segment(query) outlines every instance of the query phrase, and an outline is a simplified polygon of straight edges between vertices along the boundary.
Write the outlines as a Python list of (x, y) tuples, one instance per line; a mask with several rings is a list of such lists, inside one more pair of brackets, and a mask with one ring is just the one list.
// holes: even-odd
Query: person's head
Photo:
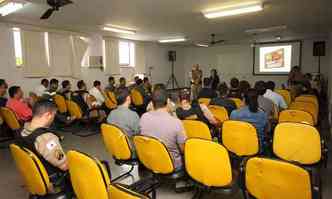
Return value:
[(210, 78), (207, 77), (203, 79), (203, 84), (205, 88), (210, 87), (210, 82), (211, 82)]
[(62, 84), (62, 88), (66, 90), (70, 90), (71, 88), (71, 84), (69, 80), (64, 80), (63, 82), (62, 80), (61, 86)]
[(50, 90), (56, 91), (58, 88), (59, 81), (56, 79), (51, 79), (50, 82)]
[(48, 88), (49, 84), (49, 83), (48, 79), (43, 79), (42, 78), (41, 83), (45, 88)]
[(258, 106), (259, 108), (258, 101), (258, 93), (256, 89), (249, 89), (244, 95), (245, 102), (248, 107), (250, 111), (250, 112), (254, 112), (254, 113), (258, 112)]
[(179, 99), (181, 103), (181, 104), (185, 104), (190, 103), (190, 97), (191, 99), (190, 91), (187, 89), (183, 89), (185, 90), (180, 91), (179, 95)]
[(218, 89), (219, 91), (220, 97), (227, 97), (228, 93), (228, 87), (226, 83), (224, 82), (220, 84)]
[(81, 80), (77, 82), (77, 88), (80, 90), (87, 90), (87, 88), (85, 82), (82, 80)]
[(10, 98), (19, 99), (23, 98), (24, 93), (23, 92), (19, 86), (13, 86), (11, 87), (10, 87), (8, 91)]
[(230, 82), (231, 88), (239, 88), (239, 80), (237, 78), (233, 77)]
[(243, 80), (239, 82), (239, 87), (241, 94), (243, 94), (248, 91), (248, 89), (252, 88), (251, 87), (249, 82), (245, 80)]
[(160, 89), (166, 90), (166, 88), (165, 84), (159, 83), (160, 84), (155, 84), (153, 90), (154, 91)]
[(212, 69), (210, 72), (211, 76), (213, 77), (218, 75), (217, 70), (216, 69)]
[(307, 80), (311, 81), (312, 79), (312, 74), (310, 73), (306, 73), (304, 76), (306, 80)]
[(194, 64), (193, 66), (193, 70), (199, 70), (200, 67), (199, 64)]
[(291, 72), (301, 72), (301, 68), (298, 66), (294, 66), (293, 68), (292, 66)]
[(8, 86), (5, 80), (4, 79), (0, 79), (0, 96), (4, 96), (6, 93)]
[(149, 83), (149, 78), (148, 77), (144, 77), (143, 82), (143, 83), (147, 84), (145, 83)]
[(100, 90), (101, 90), (101, 82), (97, 80), (96, 79), (93, 83), (93, 86)]
[(120, 87), (126, 87), (126, 79), (123, 77), (122, 76), (119, 80)]
[(141, 78), (139, 76), (135, 76), (134, 78), (135, 84), (137, 81), (138, 80)]
[(266, 89), (268, 89), (274, 91), (275, 87), (275, 83), (272, 81), (267, 81), (265, 85)]
[(117, 92), (117, 99), (116, 97), (118, 105), (124, 105), (128, 107), (130, 106), (131, 102), (131, 97), (129, 91), (125, 89), (121, 90), (118, 94)]
[(141, 79), (137, 79), (135, 82), (137, 86), (141, 85), (143, 82), (143, 80)]
[(46, 100), (41, 100), (37, 102), (36, 102), (33, 107), (32, 109), (33, 115), (32, 123), (35, 122), (36, 122), (43, 127), (49, 127), (53, 122), (57, 111), (57, 107), (56, 106), (52, 101)]
[(255, 87), (254, 87), (258, 93), (258, 95), (262, 95), (261, 96), (265, 94), (266, 92), (265, 82), (263, 81), (258, 81), (255, 83)]
[(166, 108), (167, 107), (168, 99), (168, 95), (166, 90), (160, 89), (159, 90), (155, 90), (152, 94), (152, 101), (154, 109), (157, 110), (162, 108)]
[(109, 85), (114, 85), (115, 84), (115, 80), (113, 76), (110, 76), (108, 79)]

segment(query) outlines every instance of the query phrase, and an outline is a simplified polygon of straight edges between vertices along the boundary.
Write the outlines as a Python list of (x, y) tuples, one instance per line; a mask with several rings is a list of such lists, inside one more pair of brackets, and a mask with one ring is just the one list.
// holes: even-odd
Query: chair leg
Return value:
[(129, 171), (113, 179), (111, 182), (115, 182), (120, 179), (126, 176), (130, 175), (134, 168), (134, 165), (132, 165)]
[(192, 198), (193, 199), (198, 199), (202, 198), (203, 194), (203, 190), (201, 188), (197, 188), (196, 192), (195, 193)]

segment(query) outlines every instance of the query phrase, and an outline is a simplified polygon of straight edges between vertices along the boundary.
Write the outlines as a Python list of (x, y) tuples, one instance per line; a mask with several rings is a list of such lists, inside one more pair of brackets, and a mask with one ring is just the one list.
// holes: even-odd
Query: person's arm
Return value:
[(214, 125), (218, 125), (219, 123), (218, 121), (211, 112), (206, 105), (202, 104), (200, 104), (200, 107), (203, 112), (204, 116), (207, 118), (210, 123)]
[(187, 139), (187, 136), (185, 130), (181, 121), (179, 119), (178, 124), (178, 128), (176, 138), (177, 144), (179, 148), (181, 153), (185, 152), (184, 151), (184, 145)]
[(131, 129), (132, 127), (132, 132), (136, 133), (134, 134), (139, 134), (140, 132), (139, 117), (137, 114), (138, 113), (134, 113), (135, 115), (133, 117), (132, 125)]
[(281, 95), (279, 98), (279, 107), (284, 110), (288, 108), (288, 106), (283, 97)]

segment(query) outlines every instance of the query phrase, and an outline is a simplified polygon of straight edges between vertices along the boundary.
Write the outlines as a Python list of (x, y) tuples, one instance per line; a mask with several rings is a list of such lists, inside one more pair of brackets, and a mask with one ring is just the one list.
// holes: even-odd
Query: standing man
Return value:
[(193, 66), (192, 71), (191, 89), (193, 99), (197, 99), (198, 97), (198, 95), (201, 89), (202, 83), (202, 78), (203, 74), (201, 68), (200, 70), (199, 64), (197, 64)]

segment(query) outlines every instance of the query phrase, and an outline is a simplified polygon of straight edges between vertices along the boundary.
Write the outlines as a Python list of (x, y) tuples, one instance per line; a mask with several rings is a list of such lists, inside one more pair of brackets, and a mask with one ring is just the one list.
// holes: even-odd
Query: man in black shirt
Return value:
[(201, 90), (198, 95), (198, 98), (209, 98), (211, 99), (217, 97), (217, 95), (216, 91), (211, 88), (210, 83), (211, 82), (210, 78), (204, 78), (203, 82), (204, 86)]
[(223, 107), (227, 110), (228, 114), (229, 115), (230, 115), (232, 111), (236, 109), (236, 104), (231, 100), (227, 98), (228, 92), (228, 88), (226, 84), (227, 83), (221, 83), (219, 87), (219, 97), (217, 97), (211, 100), (210, 104), (213, 105), (215, 105)]
[(4, 79), (0, 79), (0, 107), (5, 107), (7, 102), (7, 98), (4, 97), (7, 91), (8, 86), (5, 80)]

